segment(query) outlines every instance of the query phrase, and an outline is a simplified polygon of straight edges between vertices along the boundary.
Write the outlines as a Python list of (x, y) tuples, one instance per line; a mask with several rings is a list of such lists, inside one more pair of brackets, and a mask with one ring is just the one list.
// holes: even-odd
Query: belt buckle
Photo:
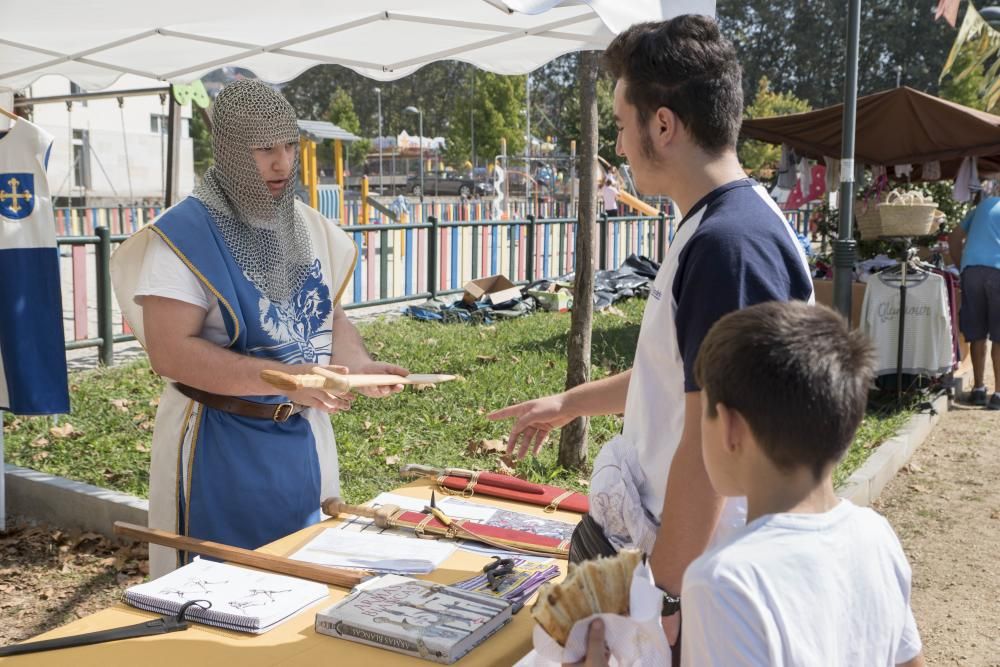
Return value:
[(287, 421), (290, 417), (294, 408), (294, 404), (291, 402), (284, 402), (276, 405), (274, 412), (272, 416), (272, 420), (277, 423), (282, 423)]

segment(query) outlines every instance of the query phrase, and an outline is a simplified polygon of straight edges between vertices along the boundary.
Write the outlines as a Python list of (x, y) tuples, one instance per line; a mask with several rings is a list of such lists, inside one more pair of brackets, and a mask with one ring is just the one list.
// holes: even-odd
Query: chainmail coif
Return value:
[[(314, 257), (305, 223), (294, 207), (294, 187), (299, 169), (298, 139), (299, 135), (295, 112), (285, 98), (267, 85), (255, 80), (241, 80), (226, 86), (219, 94), (212, 107), (212, 125), (214, 165), (206, 171), (203, 181), (193, 193), (208, 209), (237, 264), (249, 281), (269, 300), (278, 304), (287, 304), (303, 285)], [(278, 198), (272, 196), (254, 161), (253, 149), (280, 145), (294, 142), (296, 151), (286, 187)]]

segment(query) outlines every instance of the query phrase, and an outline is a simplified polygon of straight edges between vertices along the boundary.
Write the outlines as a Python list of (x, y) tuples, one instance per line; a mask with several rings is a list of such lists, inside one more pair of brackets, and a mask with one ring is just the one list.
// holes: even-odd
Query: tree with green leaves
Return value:
[(475, 151), (480, 164), (492, 161), (501, 151), (501, 139), (506, 139), (508, 156), (523, 152), (525, 144), (525, 121), (522, 111), (525, 106), (525, 77), (505, 76), (479, 70), (475, 70), (457, 83), (466, 93), (456, 99), (448, 119), (446, 138), (445, 159), (451, 166), (460, 166), (471, 160), (473, 123), (475, 135)]
[[(595, 90), (598, 114), (597, 122), (598, 130), (598, 155), (612, 164), (619, 165), (624, 161), (616, 154), (617, 128), (614, 119), (613, 103), (614, 93), (614, 82), (606, 74), (598, 75)], [(560, 138), (559, 145), (568, 152), (570, 140), (576, 139), (581, 135), (580, 94), (567, 98), (560, 114), (560, 123), (564, 131)], [(574, 90), (579, 93), (579, 86), (574, 86)]]
[[(749, 100), (758, 81), (766, 75), (776, 90), (789, 92), (818, 108), (842, 102), (845, 71), (847, 2), (838, 0), (717, 0), (717, 16), (723, 33), (734, 42), (744, 69), (744, 96)], [(862, 3), (858, 82), (859, 96), (895, 87), (898, 73), (901, 84), (932, 94), (938, 93), (938, 76), (956, 31), (944, 22), (935, 22), (931, 0), (866, 0)]]
[[(1000, 106), (1000, 80), (997, 75), (1000, 71), (1000, 32), (984, 20), (975, 8), (970, 4), (940, 75), (942, 94), (947, 99), (980, 109), (994, 111)], [(986, 62), (993, 61), (987, 72)]]
[(981, 110), (986, 110), (987, 102), (982, 95), (982, 91), (986, 89), (988, 83), (983, 63), (976, 63), (974, 54), (971, 48), (964, 48), (956, 58), (954, 65), (950, 71), (943, 77), (939, 92), (940, 97), (959, 104)]
[[(757, 91), (753, 102), (745, 108), (744, 117), (750, 119), (772, 117), (808, 111), (812, 108), (807, 102), (798, 98), (790, 92), (781, 93), (773, 90), (767, 77), (759, 79)], [(751, 139), (741, 141), (738, 151), (741, 164), (754, 175), (759, 175), (762, 171), (775, 168), (781, 156), (780, 146)]]
[(350, 162), (355, 165), (363, 165), (371, 146), (371, 141), (367, 139), (355, 110), (350, 94), (345, 89), (338, 89), (331, 99), (326, 115), (327, 120), (345, 130), (363, 138), (361, 140), (350, 143), (347, 148)]

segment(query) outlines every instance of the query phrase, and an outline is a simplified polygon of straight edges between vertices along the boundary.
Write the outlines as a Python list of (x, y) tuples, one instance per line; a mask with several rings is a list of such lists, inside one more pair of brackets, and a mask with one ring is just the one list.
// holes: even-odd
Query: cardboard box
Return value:
[(546, 311), (553, 312), (566, 312), (572, 308), (573, 300), (573, 296), (571, 292), (563, 290), (552, 292), (537, 290), (531, 290), (526, 293), (536, 298), (541, 308)]
[(503, 274), (496, 275), (469, 281), (464, 286), (463, 301), (470, 304), (483, 299), (494, 305), (521, 297), (521, 289), (516, 286)]
[[(855, 282), (852, 285), (851, 318), (851, 328), (854, 329), (860, 327), (861, 310), (867, 285), (865, 283)], [(826, 280), (814, 279), (813, 281), (816, 303), (825, 305), (829, 307), (833, 308), (833, 280)]]

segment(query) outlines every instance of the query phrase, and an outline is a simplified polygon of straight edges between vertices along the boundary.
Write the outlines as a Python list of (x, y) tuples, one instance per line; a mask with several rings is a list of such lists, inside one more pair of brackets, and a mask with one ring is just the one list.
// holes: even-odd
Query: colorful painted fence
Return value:
[(117, 207), (98, 207), (70, 208), (58, 207), (54, 209), (56, 232), (57, 236), (93, 236), (99, 226), (108, 229), (112, 235), (130, 235), (159, 215), (162, 209), (158, 206), (141, 207), (133, 206), (121, 206)]
[[(344, 297), (345, 309), (459, 292), (469, 280), (501, 273), (519, 284), (541, 278), (557, 276), (574, 270), (577, 220), (567, 218), (533, 218), (506, 221), (486, 220), (449, 220), (432, 217), (428, 223), (347, 226), (342, 229), (352, 235), (361, 252)], [(599, 262), (601, 267), (617, 267), (630, 253), (640, 254), (661, 261), (673, 232), (673, 221), (665, 215), (658, 217), (623, 217), (600, 221), (596, 226), (597, 247), (604, 257)]]

